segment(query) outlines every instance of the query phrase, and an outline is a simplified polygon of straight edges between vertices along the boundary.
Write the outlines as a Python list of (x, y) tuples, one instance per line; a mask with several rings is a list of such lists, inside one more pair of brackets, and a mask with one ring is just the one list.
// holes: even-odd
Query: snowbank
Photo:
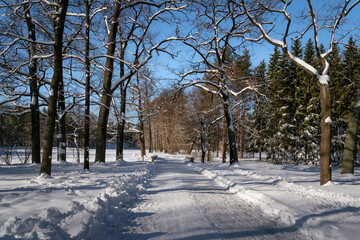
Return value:
[[(131, 162), (114, 162), (99, 164), (92, 164), (89, 171), (82, 171), (82, 165), (77, 163), (53, 164), (53, 173), (51, 177), (46, 175), (34, 176), (40, 166), (34, 165), (0, 166), (0, 172), (2, 172), (0, 190), (0, 239), (69, 239), (73, 238), (80, 239), (110, 239), (115, 235), (120, 233), (122, 226), (126, 225), (126, 215), (128, 210), (145, 187), (153, 173), (155, 165), (146, 161), (140, 161), (127, 157)], [(11, 188), (5, 183), (11, 183)]]
[[(277, 219), (289, 226), (300, 227), (302, 232), (307, 235), (313, 236), (317, 239), (345, 239), (356, 239), (360, 232), (356, 226), (360, 223), (360, 218), (357, 216), (360, 212), (360, 200), (359, 196), (354, 195), (343, 192), (330, 191), (329, 187), (342, 188), (339, 184), (334, 182), (322, 187), (311, 184), (304, 184), (304, 172), (301, 171), (302, 166), (298, 166), (298, 171), (292, 172), (291, 178), (294, 182), (288, 181), (279, 175), (284, 174), (284, 169), (278, 166), (278, 175), (276, 175), (276, 170), (277, 166), (272, 166), (272, 172), (267, 169), (266, 163), (256, 163), (249, 161), (241, 162), (241, 164), (234, 164), (230, 167), (228, 164), (214, 163), (210, 164), (192, 163), (187, 163), (187, 166), (197, 171), (211, 179), (219, 185), (224, 187), (242, 199), (261, 208), (267, 214), (274, 219)], [(255, 170), (254, 164), (259, 164), (256, 172), (247, 169), (251, 169)], [(359, 189), (359, 185), (353, 185), (349, 188)], [(360, 178), (356, 178), (354, 182), (358, 182)], [(295, 182), (301, 182), (301, 184), (295, 184)]]

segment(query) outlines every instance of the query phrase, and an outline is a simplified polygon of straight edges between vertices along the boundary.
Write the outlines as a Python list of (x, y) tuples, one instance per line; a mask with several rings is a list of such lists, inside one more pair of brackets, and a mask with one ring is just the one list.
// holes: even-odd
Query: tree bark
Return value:
[(233, 121), (231, 113), (231, 109), (229, 105), (229, 97), (225, 94), (223, 94), (223, 99), (224, 115), (226, 120), (227, 126), (228, 137), (230, 154), (230, 165), (238, 162), (237, 150), (236, 143), (236, 138), (234, 128)]
[[(120, 118), (117, 129), (117, 140), (116, 159), (119, 160), (123, 160), (123, 153), (125, 138), (125, 126), (126, 120), (125, 122), (126, 106), (126, 98), (127, 88), (130, 81), (130, 79), (127, 80), (127, 81), (120, 84), (121, 99), (120, 102)], [(120, 78), (124, 76), (125, 72), (125, 66), (124, 62), (125, 54), (125, 46), (121, 43), (120, 59), (122, 60), (120, 63)]]
[(31, 132), (32, 140), (31, 144), (32, 154), (32, 163), (41, 163), (40, 144), (40, 123), (39, 104), (38, 100), (39, 92), (38, 88), (37, 65), (37, 59), (34, 57), (36, 53), (36, 44), (35, 25), (32, 20), (30, 13), (30, 6), (28, 2), (23, 5), (24, 9), (25, 19), (28, 29), (28, 37), (31, 41), (28, 46), (29, 60), (29, 72), (30, 90), (31, 102), (30, 106), (31, 110)]
[(103, 85), (100, 108), (97, 127), (97, 131), (96, 140), (97, 138), (96, 151), (95, 162), (105, 162), (106, 143), (107, 127), (111, 97), (111, 84), (112, 80), (114, 59), (113, 58), (115, 51), (116, 43), (115, 43), (118, 24), (118, 20), (120, 13), (121, 1), (116, 1), (115, 4), (114, 13), (112, 18), (110, 32), (108, 38), (107, 56), (105, 66)]
[(90, 137), (90, 57), (89, 59), (90, 51), (90, 7), (89, 0), (86, 0), (85, 3), (86, 13), (85, 44), (85, 78), (86, 76), (85, 83), (85, 102), (84, 135), (84, 169), (89, 169), (89, 159)]
[[(244, 103), (242, 103), (241, 106), (241, 117), (239, 122), (240, 134), (240, 142), (240, 158), (242, 158), (244, 157), (245, 147), (245, 131), (244, 127), (245, 121), (245, 110)], [(242, 101), (244, 101), (243, 99)]]
[(152, 153), (152, 135), (151, 122), (151, 118), (148, 119), (149, 138), (149, 144), (148, 142), (149, 148), (149, 153)]
[(348, 174), (346, 173), (354, 174), (354, 163), (356, 156), (357, 137), (358, 123), (358, 115), (359, 117), (358, 109), (356, 109), (349, 113), (348, 119), (348, 123), (346, 132), (344, 148), (342, 165), (341, 174)]
[(331, 165), (331, 122), (329, 121), (331, 118), (331, 106), (329, 86), (326, 84), (319, 84), (320, 91), (321, 111), (321, 117), (322, 115), (320, 126), (321, 124), (321, 133), (320, 156), (320, 162), (321, 166), (320, 179), (320, 185), (326, 184), (328, 182), (332, 180)]
[(61, 116), (58, 120), (59, 126), (58, 131), (59, 129), (59, 134), (57, 139), (58, 147), (58, 153), (57, 160), (60, 161), (66, 161), (66, 122), (65, 103), (65, 99), (64, 86), (63, 79), (61, 79), (59, 85), (58, 106), (58, 116)]
[(258, 148), (259, 156), (260, 157), (258, 157), (261, 162), (262, 159), (262, 155), (261, 157), (262, 150), (262, 146), (260, 143)]
[(360, 113), (360, 107), (357, 106), (360, 95), (360, 84), (357, 83), (353, 99), (351, 105), (351, 110), (348, 116), (348, 123), (346, 132), (344, 148), (341, 174), (354, 174), (354, 163), (356, 158), (357, 148), (357, 135)]
[(208, 138), (208, 142), (207, 155), (207, 161), (210, 162), (211, 160), (211, 155), (210, 157), (211, 151), (211, 140), (212, 139)]
[(141, 155), (142, 160), (144, 160), (144, 156), (146, 155), (145, 152), (145, 146), (144, 129), (144, 124), (142, 119), (139, 119), (139, 126), (140, 134), (139, 139), (140, 141)]
[(44, 173), (50, 175), (51, 175), (51, 171), (52, 149), (54, 137), (55, 123), (57, 112), (56, 114), (56, 109), (58, 94), (59, 83), (60, 83), (63, 77), (62, 56), (63, 40), (63, 36), (66, 14), (67, 9), (68, 5), (68, 0), (60, 0), (59, 5), (57, 11), (60, 10), (59, 15), (54, 22), (55, 37), (54, 52), (54, 71), (53, 75), (50, 86), (51, 85), (49, 94), (48, 113), (46, 123), (46, 127), (44, 141), (42, 163), (41, 167), (40, 174)]
[(121, 91), (120, 110), (120, 118), (117, 129), (117, 140), (116, 159), (119, 160), (123, 160), (123, 153), (125, 134), (125, 121), (126, 101), (126, 97), (127, 87), (127, 83), (122, 83), (121, 86)]
[(227, 125), (226, 120), (224, 117), (223, 129), (222, 144), (222, 163), (225, 163), (226, 161), (226, 146), (227, 148), (226, 144), (227, 130)]

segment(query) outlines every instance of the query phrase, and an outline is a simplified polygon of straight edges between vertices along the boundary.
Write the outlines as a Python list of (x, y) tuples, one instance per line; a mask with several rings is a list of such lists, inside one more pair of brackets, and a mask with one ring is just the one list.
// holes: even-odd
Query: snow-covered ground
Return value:
[(149, 156), (142, 162), (139, 150), (125, 150), (124, 162), (115, 162), (114, 150), (108, 150), (106, 164), (90, 164), (90, 171), (81, 170), (83, 165), (72, 161), (71, 153), (68, 154), (70, 161), (62, 164), (54, 162), (51, 177), (38, 176), (40, 165), (26, 164), (0, 165), (0, 239), (193, 239), (357, 239), (360, 234), (360, 176), (356, 168), (356, 175), (341, 175), (338, 168), (333, 169), (333, 182), (325, 186), (319, 187), (319, 167), (285, 165), (279, 166), (267, 164), (256, 160), (243, 160), (234, 165), (222, 164), (218, 161), (204, 164), (187, 162), (182, 155), (168, 155), (159, 153), (156, 161), (152, 163)]

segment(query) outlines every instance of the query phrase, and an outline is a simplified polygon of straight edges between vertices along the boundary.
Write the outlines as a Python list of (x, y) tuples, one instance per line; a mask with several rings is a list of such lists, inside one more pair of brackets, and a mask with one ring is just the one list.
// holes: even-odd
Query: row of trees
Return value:
[[(265, 97), (259, 95), (254, 108), (252, 134), (252, 145), (256, 145), (266, 149), (268, 159), (274, 162), (292, 161), (302, 163), (314, 163), (318, 161), (320, 137), (320, 96), (318, 88), (312, 84), (312, 78), (301, 69), (286, 59), (276, 48), (270, 59), (267, 75), (263, 80), (264, 92)], [(346, 131), (349, 118), (354, 111), (354, 105), (357, 100), (356, 88), (359, 80), (359, 51), (351, 37), (342, 52), (335, 44), (333, 51), (329, 57), (329, 62), (335, 67), (328, 73), (332, 80), (329, 85), (330, 91), (332, 92), (331, 103), (332, 116), (331, 120), (332, 132), (331, 155), (333, 163), (340, 162), (343, 158)], [(321, 64), (315, 53), (314, 44), (310, 39), (303, 50), (300, 40), (295, 40), (292, 45), (291, 52), (297, 57), (319, 68)], [(352, 162), (356, 156), (352, 155)]]
[[(77, 106), (83, 106), (85, 115), (83, 123), (84, 139), (84, 169), (89, 168), (90, 105), (97, 104), (98, 118), (96, 130), (96, 161), (104, 162), (110, 112), (117, 118), (117, 158), (121, 160), (125, 127), (139, 132), (143, 156), (146, 137), (150, 139), (149, 148), (167, 149), (180, 149), (187, 140), (195, 138), (190, 133), (183, 139), (173, 140), (185, 129), (177, 130), (167, 124), (176, 124), (182, 117), (169, 106), (167, 112), (159, 113), (159, 107), (166, 109), (168, 101), (173, 102), (172, 92), (176, 95), (188, 94), (186, 88), (194, 86), (202, 91), (192, 89), (194, 95), (200, 95), (190, 101), (193, 109), (190, 119), (198, 121), (202, 149), (205, 153), (205, 143), (212, 131), (218, 132), (218, 139), (222, 138), (223, 150), (227, 140), (231, 165), (238, 161), (238, 148), (241, 153), (245, 151), (246, 113), (254, 104), (256, 94), (248, 92), (257, 92), (264, 97), (266, 86), (260, 84), (259, 75), (264, 76), (264, 64), (258, 67), (253, 74), (250, 70), (249, 53), (237, 54), (244, 43), (265, 41), (277, 47), (282, 53), (278, 53), (282, 67), (276, 66), (277, 72), (269, 73), (269, 78), (281, 85), (288, 68), (284, 65), (303, 70), (304, 77), (289, 78), (289, 86), (297, 86), (311, 82), (311, 89), (316, 87), (321, 91), (319, 96), (321, 113), (320, 130), (321, 185), (331, 180), (331, 120), (330, 73), (333, 66), (329, 58), (335, 50), (336, 43), (349, 33), (351, 26), (342, 25), (344, 19), (358, 5), (359, 1), (344, 1), (330, 7), (336, 10), (332, 16), (321, 15), (325, 10), (307, 1), (305, 14), (291, 15), (292, 1), (275, 0), (257, 1), (214, 0), (206, 2), (194, 0), (113, 1), (85, 0), (70, 1), (66, 0), (49, 1), (1, 0), (0, 13), (2, 17), (0, 37), (1, 41), (0, 56), (2, 105), (11, 103), (31, 113), (32, 158), (34, 162), (40, 162), (40, 107), (46, 107), (46, 116), (41, 173), (51, 174), (51, 154), (55, 135), (57, 140), (60, 160), (66, 160), (66, 115)], [(156, 52), (159, 56), (184, 57), (184, 52), (193, 52), (190, 65), (181, 71), (175, 69), (180, 78), (175, 91), (165, 92), (154, 98), (156, 88), (146, 67)], [(295, 34), (299, 40), (308, 34), (312, 33), (316, 58), (313, 63), (290, 50), (287, 42)], [(285, 146), (280, 146), (281, 150), (267, 146), (275, 157), (287, 153), (298, 156)], [(322, 49), (319, 40), (319, 32), (329, 28), (330, 34), (326, 42), (327, 48)], [(137, 121), (132, 124), (126, 114), (127, 104), (136, 112)], [(282, 107), (284, 111), (294, 111), (289, 98)], [(291, 16), (299, 17), (302, 22), (303, 29), (293, 23)], [(305, 158), (315, 155), (306, 149)], [(174, 131), (170, 138), (166, 136), (165, 131)], [(288, 118), (282, 122), (292, 128)], [(215, 110), (210, 107), (209, 100), (216, 105)], [(177, 53), (180, 45), (183, 52)], [(219, 127), (210, 127), (209, 122)], [(168, 31), (158, 31), (159, 27)], [(275, 86), (273, 92), (275, 96), (277, 90)], [(309, 98), (303, 97), (304, 103)], [(294, 65), (289, 65), (288, 60)]]

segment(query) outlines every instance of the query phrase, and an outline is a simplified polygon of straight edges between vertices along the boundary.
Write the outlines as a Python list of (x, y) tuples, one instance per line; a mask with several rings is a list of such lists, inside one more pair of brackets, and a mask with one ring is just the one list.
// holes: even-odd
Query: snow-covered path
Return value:
[(205, 163), (184, 161), (184, 155), (171, 155), (160, 153), (158, 159), (152, 164), (150, 154), (144, 160), (139, 157), (140, 150), (125, 150), (125, 162), (115, 162), (115, 151), (108, 150), (106, 163), (91, 164), (90, 171), (84, 171), (82, 165), (70, 160), (66, 163), (54, 163), (52, 176), (38, 176), (39, 164), (18, 164), (9, 165), (0, 164), (0, 239), (47, 239), (51, 240), (92, 239), (215, 239), (297, 239), (336, 240), (358, 240), (360, 235), (360, 174), (357, 168), (354, 175), (341, 175), (339, 166), (333, 168), (334, 181), (324, 186), (318, 186), (319, 167), (296, 165), (273, 165), (255, 160), (241, 160), (239, 164), (222, 164), (219, 158), (210, 163)]
[(134, 213), (134, 218), (123, 238), (127, 239), (231, 239), (306, 239), (310, 236), (305, 236), (294, 227), (290, 227), (273, 219), (268, 215), (264, 214), (262, 210), (242, 200), (232, 193), (221, 187), (217, 186), (209, 179), (193, 170), (185, 165), (179, 156), (167, 156), (158, 160), (156, 166), (156, 175), (152, 181), (150, 187), (142, 197), (142, 201), (138, 206), (133, 209)]

